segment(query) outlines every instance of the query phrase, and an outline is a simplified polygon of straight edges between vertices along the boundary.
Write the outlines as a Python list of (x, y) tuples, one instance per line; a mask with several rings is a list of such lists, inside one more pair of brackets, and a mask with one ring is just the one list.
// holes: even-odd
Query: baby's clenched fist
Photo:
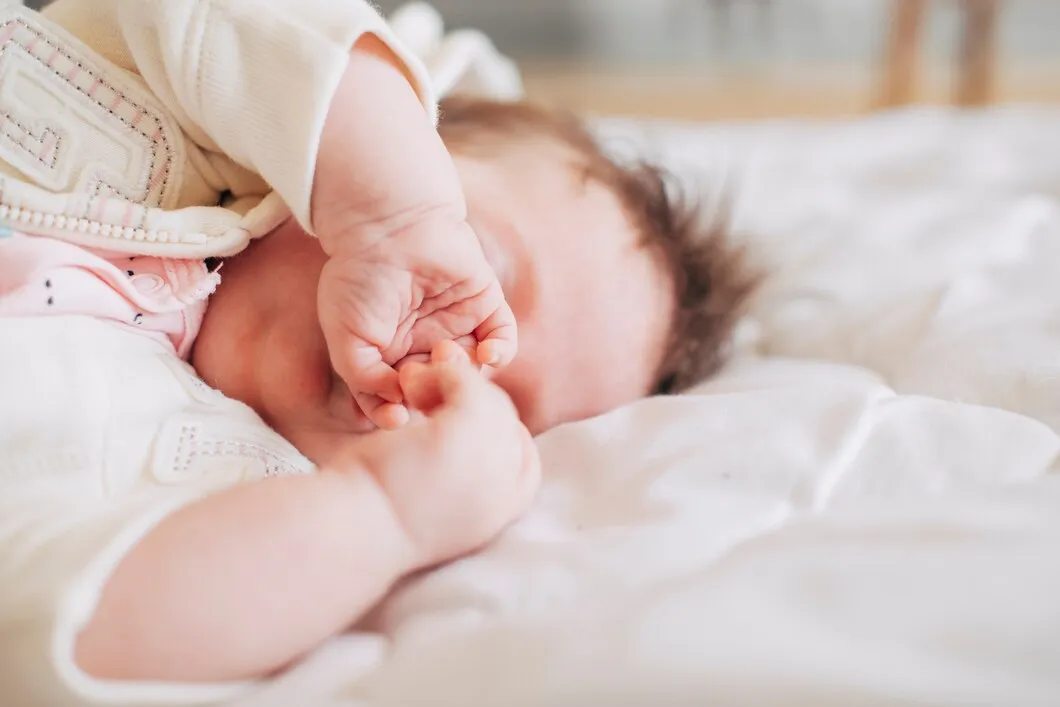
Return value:
[(536, 493), (540, 479), (540, 464), (535, 444), (507, 395), (477, 372), (464, 351), (454, 342), (443, 341), (434, 347), (430, 363), (413, 362), (401, 368), (400, 378), (403, 394), (416, 413), (408, 425), (396, 431), (375, 433), (360, 439), (359, 450), (388, 498), (421, 566), (444, 562), (482, 547), (524, 512)]

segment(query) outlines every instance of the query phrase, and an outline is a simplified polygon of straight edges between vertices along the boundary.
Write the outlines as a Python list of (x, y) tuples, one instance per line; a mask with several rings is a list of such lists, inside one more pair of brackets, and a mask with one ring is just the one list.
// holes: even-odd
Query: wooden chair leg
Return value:
[(999, 2), (995, 0), (962, 0), (963, 24), (961, 37), (957, 84), (955, 92), (955, 103), (964, 106), (976, 106), (988, 103), (993, 93), (997, 52), (997, 29), (999, 17)]
[(893, 0), (890, 26), (884, 58), (883, 79), (880, 99), (881, 107), (892, 107), (910, 103), (914, 97), (920, 60), (920, 42), (926, 11), (927, 0)]

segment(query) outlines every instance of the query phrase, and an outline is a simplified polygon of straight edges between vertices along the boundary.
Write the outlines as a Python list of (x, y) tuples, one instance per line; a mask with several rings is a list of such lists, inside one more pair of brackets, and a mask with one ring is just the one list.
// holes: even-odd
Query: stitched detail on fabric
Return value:
[(187, 474), (190, 469), (192, 461), (196, 453), (196, 445), (198, 434), (198, 427), (195, 425), (182, 425), (177, 448), (177, 455), (174, 461), (175, 470), (182, 474)]
[(198, 426), (194, 424), (185, 424), (181, 426), (177, 450), (177, 455), (174, 461), (174, 470), (183, 476), (189, 473), (197, 457), (219, 457), (251, 459), (260, 463), (266, 477), (281, 475), (303, 474), (307, 473), (285, 460), (281, 455), (263, 445), (251, 442), (230, 440), (200, 440)]
[[(12, 117), (7, 110), (0, 112), (0, 135), (35, 159), (43, 166), (49, 169), (54, 169), (62, 146), (62, 136), (50, 128), (45, 127), (36, 134), (26, 125)], [(32, 146), (24, 143), (27, 139), (33, 142)]]
[(237, 457), (250, 458), (258, 461), (263, 465), (266, 476), (273, 476), (281, 474), (293, 474), (302, 473), (278, 454), (262, 445), (249, 442), (226, 440), (219, 440), (200, 445), (198, 451), (202, 456), (213, 457)]
[[(116, 185), (108, 183), (100, 174), (91, 190), (92, 196), (100, 196), (106, 190), (129, 201), (156, 206), (162, 204), (172, 185), (170, 179), (174, 170), (175, 153), (162, 118), (127, 94), (120, 88), (50, 37), (46, 30), (29, 22), (24, 17), (15, 17), (0, 24), (0, 57), (14, 50), (18, 50), (49, 72), (51, 76), (79, 93), (95, 107), (121, 122), (125, 127), (147, 140), (150, 155), (147, 180), (138, 193), (126, 193)], [(28, 145), (8, 134), (7, 122), (14, 119), (5, 111), (0, 137), (42, 164), (54, 163), (61, 151), (60, 136), (56, 135), (53, 145), (48, 137), (49, 131), (45, 130), (39, 140), (32, 136), (33, 144)]]

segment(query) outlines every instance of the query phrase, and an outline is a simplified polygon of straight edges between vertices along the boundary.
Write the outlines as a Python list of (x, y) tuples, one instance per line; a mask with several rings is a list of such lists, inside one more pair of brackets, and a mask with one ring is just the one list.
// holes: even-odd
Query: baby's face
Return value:
[[(596, 415), (649, 393), (661, 358), (673, 309), (671, 284), (653, 254), (638, 245), (638, 237), (615, 197), (602, 185), (579, 178), (566, 148), (542, 141), (528, 141), (483, 157), (454, 156), (468, 202), (469, 220), (495, 270), (519, 324), (519, 353), (510, 367), (486, 373), (511, 396), (525, 424), (536, 434), (564, 422)], [(296, 439), (303, 431), (363, 431), (367, 429), (347, 390), (331, 369), (316, 310), (317, 281), (326, 258), (318, 243), (291, 221), (224, 265), (222, 285), (212, 298), (193, 356), (193, 364), (208, 383), (253, 407), (280, 432)]]

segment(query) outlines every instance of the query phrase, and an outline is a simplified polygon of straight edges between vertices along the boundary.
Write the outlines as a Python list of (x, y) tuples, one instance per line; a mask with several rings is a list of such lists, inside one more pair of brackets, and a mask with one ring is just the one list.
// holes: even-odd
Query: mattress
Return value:
[(734, 360), (720, 375), (686, 395), (644, 400), (594, 419), (556, 429), (538, 438), (546, 473), (541, 495), (527, 516), (481, 554), (409, 580), (381, 605), (363, 629), (335, 640), (247, 701), (246, 705), (364, 705), (374, 707), (701, 705), (723, 706), (1060, 705), (1060, 156), (1060, 109), (1012, 106), (965, 114), (936, 109), (902, 111), (854, 121), (700, 125), (624, 120), (600, 121), (599, 132), (613, 146), (666, 163), (707, 215), (724, 201), (730, 204), (733, 236), (745, 243), (769, 274), (741, 329)]

